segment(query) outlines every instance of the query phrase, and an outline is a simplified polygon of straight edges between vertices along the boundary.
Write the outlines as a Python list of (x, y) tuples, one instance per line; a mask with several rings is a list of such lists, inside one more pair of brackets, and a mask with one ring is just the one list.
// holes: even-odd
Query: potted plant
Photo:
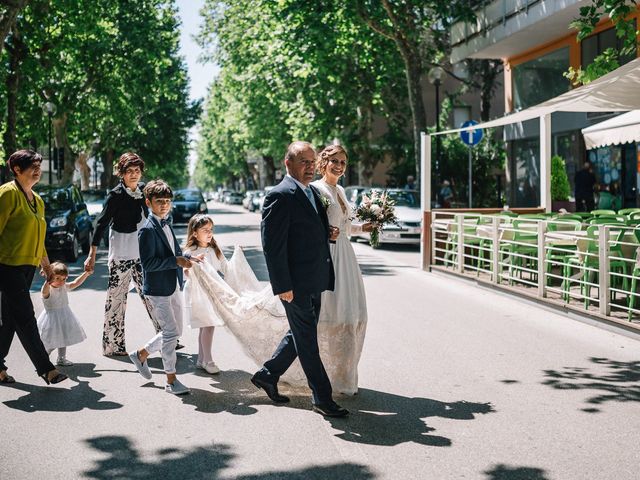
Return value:
[(575, 212), (575, 202), (570, 202), (570, 185), (566, 171), (565, 162), (560, 156), (556, 155), (551, 158), (551, 189), (552, 211), (557, 212), (562, 208), (569, 212)]

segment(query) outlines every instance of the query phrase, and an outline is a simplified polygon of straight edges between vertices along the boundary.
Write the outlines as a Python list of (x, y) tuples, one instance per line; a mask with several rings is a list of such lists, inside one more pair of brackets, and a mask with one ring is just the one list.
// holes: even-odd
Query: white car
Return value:
[[(414, 190), (394, 189), (386, 189), (388, 195), (395, 201), (395, 213), (398, 220), (398, 225), (390, 224), (385, 225), (380, 232), (379, 239), (379, 244), (405, 244), (420, 245), (421, 238), (423, 214), (420, 208), (420, 197), (418, 192)], [(356, 241), (363, 239), (368, 241), (370, 237), (369, 233), (363, 233), (351, 236), (351, 241)], [(362, 195), (368, 194), (373, 190), (381, 192), (385, 190), (382, 189), (374, 189), (361, 192), (356, 201), (357, 206), (361, 203)]]

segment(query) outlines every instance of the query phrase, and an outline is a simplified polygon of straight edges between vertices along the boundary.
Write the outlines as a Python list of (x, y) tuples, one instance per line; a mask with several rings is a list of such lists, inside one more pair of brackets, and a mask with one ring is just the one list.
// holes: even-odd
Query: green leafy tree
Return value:
[(620, 57), (635, 57), (638, 46), (638, 32), (633, 19), (629, 15), (638, 8), (637, 0), (592, 0), (590, 5), (581, 7), (579, 11), (580, 16), (571, 23), (570, 27), (577, 30), (577, 40), (580, 42), (591, 35), (602, 18), (609, 17), (614, 25), (617, 38), (621, 40), (621, 48), (608, 48), (596, 57), (590, 65), (576, 69), (571, 67), (564, 75), (575, 84), (586, 84), (620, 67)]

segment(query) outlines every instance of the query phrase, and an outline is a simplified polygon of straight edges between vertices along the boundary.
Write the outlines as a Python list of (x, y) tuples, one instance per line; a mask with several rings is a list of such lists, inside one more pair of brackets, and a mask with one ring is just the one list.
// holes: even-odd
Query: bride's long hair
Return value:
[[(196, 231), (210, 222), (213, 231), (214, 225), (213, 221), (207, 214), (196, 214), (189, 220), (187, 232), (187, 238), (185, 248), (185, 250), (194, 250), (200, 247), (195, 237)], [(208, 246), (213, 249), (218, 259), (222, 259), (223, 255), (213, 236)]]

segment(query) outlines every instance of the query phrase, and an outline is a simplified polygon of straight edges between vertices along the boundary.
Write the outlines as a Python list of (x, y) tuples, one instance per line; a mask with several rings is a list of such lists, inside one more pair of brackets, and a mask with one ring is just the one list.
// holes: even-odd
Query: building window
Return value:
[(511, 142), (511, 157), (510, 166), (511, 170), (510, 201), (512, 206), (517, 207), (538, 207), (540, 204), (540, 188), (539, 155), (540, 147), (539, 138), (529, 139), (516, 140)]
[[(581, 64), (583, 69), (587, 68), (597, 56), (601, 54), (608, 48), (621, 49), (623, 45), (622, 39), (617, 38), (616, 35), (615, 28), (610, 28), (590, 36), (581, 42)], [(620, 65), (624, 65), (635, 58), (634, 53), (624, 56), (619, 56), (618, 60)], [(634, 19), (634, 29), (636, 28)]]
[(513, 106), (515, 110), (520, 110), (537, 104), (566, 92), (570, 89), (570, 82), (562, 76), (569, 69), (569, 47), (564, 47), (550, 53), (513, 67)]

